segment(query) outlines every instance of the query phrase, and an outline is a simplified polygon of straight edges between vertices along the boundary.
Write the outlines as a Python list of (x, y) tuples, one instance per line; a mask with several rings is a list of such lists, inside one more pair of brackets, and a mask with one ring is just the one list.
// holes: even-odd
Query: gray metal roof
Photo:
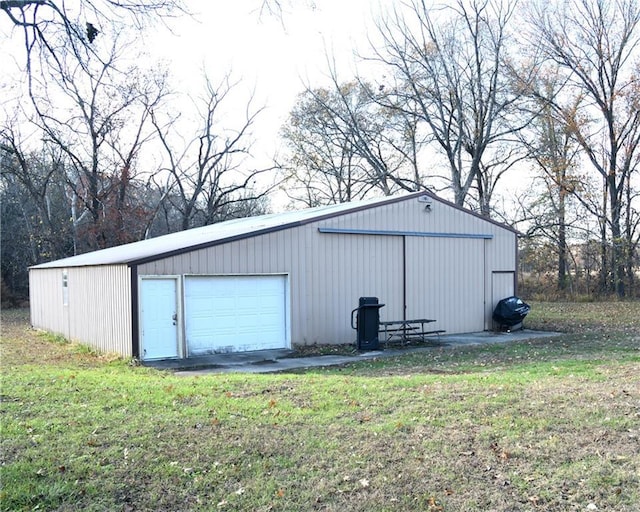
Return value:
[[(191, 229), (123, 245), (44, 263), (30, 268), (40, 269), (123, 264), (136, 264), (161, 258), (195, 249), (217, 244), (239, 238), (243, 238), (299, 225), (360, 210), (405, 200), (422, 195), (428, 195), (439, 201), (454, 207), (458, 207), (428, 192), (423, 191), (412, 193), (338, 204), (307, 209), (231, 220), (198, 228)], [(512, 231), (512, 228), (484, 218), (482, 219), (497, 225)], [(475, 215), (472, 211), (466, 212)]]
[(325, 206), (301, 210), (236, 219), (165, 235), (119, 246), (96, 251), (37, 265), (31, 268), (57, 268), (135, 263), (165, 256), (175, 252), (182, 252), (186, 249), (192, 249), (244, 236), (248, 236), (310, 222), (328, 216), (333, 216), (396, 201), (423, 194), (424, 192), (397, 196), (393, 196)]

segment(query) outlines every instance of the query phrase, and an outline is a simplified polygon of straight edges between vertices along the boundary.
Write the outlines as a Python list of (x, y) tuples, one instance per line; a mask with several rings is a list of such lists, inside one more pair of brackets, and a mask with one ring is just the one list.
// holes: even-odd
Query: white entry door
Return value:
[(288, 347), (287, 324), (286, 275), (252, 275), (250, 276), (190, 276), (185, 278), (185, 289), (186, 343), (189, 356), (206, 354), (284, 348)]
[(153, 359), (175, 358), (179, 356), (178, 341), (177, 278), (141, 278), (140, 298), (141, 346), (140, 355), (142, 360)]

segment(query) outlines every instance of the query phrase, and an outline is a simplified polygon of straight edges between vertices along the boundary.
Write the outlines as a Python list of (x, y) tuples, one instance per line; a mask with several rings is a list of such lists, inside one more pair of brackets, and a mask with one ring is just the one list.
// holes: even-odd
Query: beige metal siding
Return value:
[(68, 306), (63, 306), (62, 289), (62, 269), (30, 269), (30, 282), (31, 318), (32, 326), (64, 335), (66, 338), (86, 344), (102, 352), (116, 352), (125, 356), (130, 356), (132, 351), (131, 326), (131, 304), (130, 271), (126, 265), (92, 267), (72, 267), (67, 270), (69, 295)]
[[(484, 269), (479, 269), (475, 264), (473, 273), (461, 266), (457, 272), (440, 276), (444, 284), (447, 279), (455, 280), (465, 275), (468, 281), (467, 292), (477, 301), (481, 295), (484, 313), (484, 325), (472, 330), (492, 329), (492, 301), (491, 276), (494, 271), (516, 271), (516, 233), (464, 211), (434, 200), (430, 211), (426, 211), (424, 204), (414, 198), (408, 200), (330, 219), (324, 222), (322, 226), (340, 229), (358, 229), (465, 235), (491, 235), (491, 237), (475, 244), (476, 257), (484, 260)], [(465, 320), (455, 321), (447, 319), (443, 324), (448, 332), (466, 332), (472, 322), (477, 326), (477, 321), (471, 321), (468, 316)], [(456, 258), (455, 249), (448, 249), (446, 244), (439, 249), (443, 258)], [(411, 303), (421, 304), (423, 299), (408, 295), (407, 300), (407, 309)], [(421, 242), (411, 242), (420, 238), (407, 236), (408, 245), (419, 246)], [(419, 257), (407, 250), (408, 261), (413, 257)], [(482, 280), (478, 279), (474, 272), (482, 273)], [(475, 309), (480, 302), (474, 302)], [(429, 309), (425, 303), (424, 309)]]
[(63, 305), (62, 282), (62, 275), (63, 269), (55, 269), (30, 269), (29, 274), (30, 302), (30, 309), (31, 323), (33, 327), (49, 331), (63, 336), (69, 338), (69, 330), (67, 310)]
[[(355, 340), (355, 332), (350, 328), (351, 312), (358, 304), (358, 298), (362, 296), (376, 296), (386, 305), (381, 311), (381, 318), (402, 318), (402, 241), (399, 237), (326, 234), (315, 233), (319, 243), (315, 252), (315, 262), (308, 273), (304, 274), (306, 291), (305, 303), (300, 303), (300, 311), (306, 315), (305, 324), (301, 325), (303, 329), (308, 325), (313, 325), (313, 331), (305, 332), (301, 342), (309, 341), (314, 342), (351, 341)], [(323, 333), (321, 337), (312, 337), (315, 332)]]
[(407, 318), (428, 318), (437, 320), (428, 329), (443, 329), (449, 332), (471, 332), (484, 330), (484, 265), (483, 250), (484, 240), (479, 239), (407, 237)]
[[(199, 250), (141, 265), (137, 268), (139, 275), (230, 274), (259, 274), (280, 273), (289, 274), (291, 309), (292, 343), (297, 344), (350, 342), (356, 338), (350, 326), (350, 311), (357, 306), (359, 296), (376, 296), (387, 305), (380, 311), (383, 319), (403, 319), (403, 235), (322, 233), (317, 228), (397, 232), (411, 232), (485, 236), (493, 238), (438, 238), (407, 236), (407, 316), (440, 316), (437, 326), (451, 332), (466, 332), (490, 327), (491, 309), (491, 272), (497, 270), (515, 270), (515, 233), (434, 199), (430, 213), (415, 197), (406, 200), (310, 223), (305, 225)], [(450, 311), (450, 306), (458, 303), (462, 292), (473, 305), (463, 318)], [(438, 272), (426, 272), (428, 267), (438, 268)], [(430, 260), (420, 259), (428, 253)]]

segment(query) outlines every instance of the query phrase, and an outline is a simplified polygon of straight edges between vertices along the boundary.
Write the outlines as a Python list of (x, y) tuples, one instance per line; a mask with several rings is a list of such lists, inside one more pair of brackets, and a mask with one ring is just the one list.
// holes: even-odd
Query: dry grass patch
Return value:
[(14, 320), (3, 315), (2, 353), (1, 456), (2, 487), (0, 506), (3, 510), (122, 510), (393, 511), (576, 511), (597, 510), (636, 511), (640, 500), (640, 367), (638, 325), (626, 324), (622, 331), (602, 325), (599, 330), (578, 332), (549, 341), (458, 350), (436, 350), (413, 356), (365, 362), (355, 366), (276, 375), (215, 375), (187, 378), (107, 359), (28, 329), (18, 314)]

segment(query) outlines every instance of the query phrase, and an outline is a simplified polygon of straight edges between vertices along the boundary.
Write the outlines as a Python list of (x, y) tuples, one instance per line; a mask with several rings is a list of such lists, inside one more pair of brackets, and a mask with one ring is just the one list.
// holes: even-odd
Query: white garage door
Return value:
[(189, 356), (206, 354), (282, 348), (288, 348), (287, 331), (286, 276), (278, 275), (262, 276), (192, 276), (185, 278), (185, 293), (186, 343)]

